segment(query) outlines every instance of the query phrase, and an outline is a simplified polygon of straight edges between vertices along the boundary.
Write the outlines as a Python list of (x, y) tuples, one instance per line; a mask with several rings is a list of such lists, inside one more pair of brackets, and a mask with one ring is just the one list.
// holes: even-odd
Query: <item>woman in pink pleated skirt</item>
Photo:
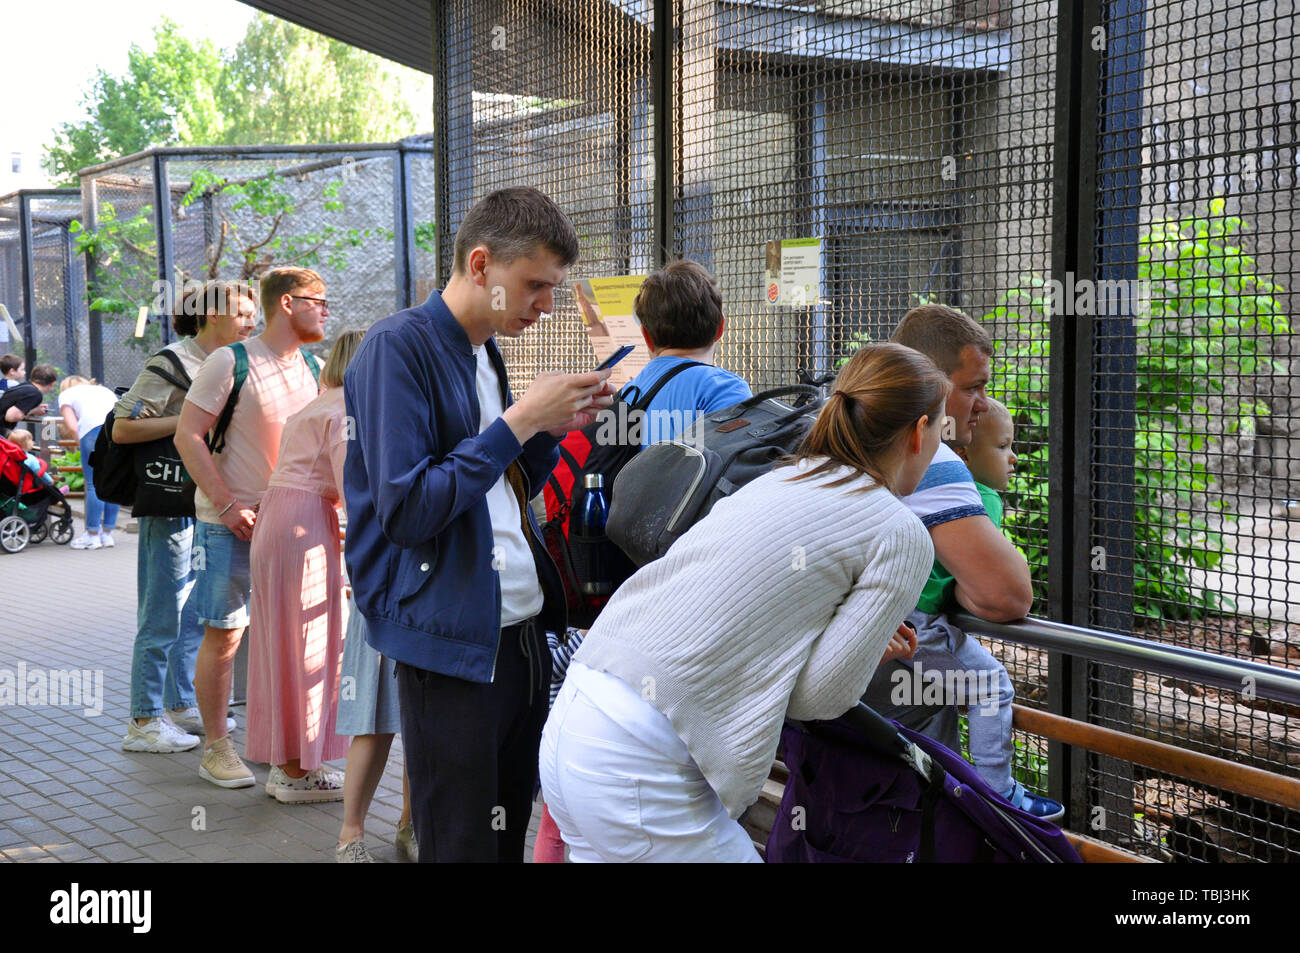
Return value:
[(342, 800), (343, 774), (323, 764), (346, 756), (351, 739), (335, 733), (343, 639), (343, 580), (338, 513), (342, 503), (342, 474), (348, 438), (342, 376), (364, 333), (351, 330), (339, 336), (320, 375), (322, 394), (285, 423), (278, 460), (259, 508), (250, 553), (252, 584), (249, 639), (246, 759), (272, 764), (265, 792), (285, 804)]

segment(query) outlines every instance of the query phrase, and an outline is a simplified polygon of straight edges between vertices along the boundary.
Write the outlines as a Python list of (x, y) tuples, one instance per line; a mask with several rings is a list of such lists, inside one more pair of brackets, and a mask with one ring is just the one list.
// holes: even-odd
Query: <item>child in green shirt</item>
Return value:
[[(1052, 821), (1064, 815), (1060, 803), (1030, 792), (1012, 779), (1010, 761), (1013, 745), (1011, 734), (1013, 690), (1004, 667), (977, 641), (946, 620), (946, 614), (954, 608), (954, 579), (936, 559), (917, 606), (932, 617), (929, 623), (944, 625), (952, 637), (952, 645), (947, 656), (957, 672), (944, 671), (946, 682), (955, 674), (962, 676), (966, 687), (974, 681), (976, 697), (967, 698), (970, 755), (982, 777), (1015, 806)], [(1001, 529), (1003, 506), (999, 493), (1006, 490), (1017, 460), (1013, 449), (1014, 425), (1007, 407), (989, 397), (989, 409), (980, 419), (969, 445), (955, 451), (966, 462), (987, 513), (994, 525)]]

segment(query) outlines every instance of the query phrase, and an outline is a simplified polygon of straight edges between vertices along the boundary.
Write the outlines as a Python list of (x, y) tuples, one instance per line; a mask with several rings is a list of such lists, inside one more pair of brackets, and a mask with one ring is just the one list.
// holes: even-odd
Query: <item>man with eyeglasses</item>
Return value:
[[(243, 342), (248, 367), (223, 439), (212, 453), (206, 441), (232, 394), (237, 363), (233, 346), (218, 348), (204, 361), (187, 395), (174, 437), (181, 458), (197, 486), (194, 544), (196, 579), (192, 598), (205, 631), (196, 662), (194, 688), (207, 739), (199, 772), (202, 778), (227, 789), (254, 785), (255, 777), (239, 757), (227, 732), (226, 708), (231, 688), (233, 659), (248, 623), (250, 544), (258, 506), (277, 461), (284, 421), (318, 396), (316, 374), (301, 346), (324, 339), (329, 310), (324, 281), (315, 271), (297, 268), (279, 268), (266, 272), (259, 281), (261, 303), (266, 323), (262, 334)], [(328, 783), (342, 786), (342, 777), (332, 771)]]

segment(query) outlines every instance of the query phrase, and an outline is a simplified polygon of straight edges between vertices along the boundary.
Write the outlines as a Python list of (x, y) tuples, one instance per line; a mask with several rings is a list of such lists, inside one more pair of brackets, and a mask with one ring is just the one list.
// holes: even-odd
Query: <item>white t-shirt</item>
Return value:
[[(514, 491), (503, 474), (486, 495), (494, 539), (493, 563), (499, 570), (502, 599), (500, 625), (505, 627), (533, 617), (540, 612), (544, 601), (533, 555), (523, 531), (521, 510)], [(504, 413), (498, 377), (484, 346), (474, 347), (477, 361), (476, 390), (480, 406), (480, 434)]]
[(59, 408), (68, 407), (72, 408), (77, 418), (77, 437), (79, 441), (96, 428), (102, 426), (118, 399), (112, 390), (97, 384), (78, 384), (61, 392), (59, 396)]

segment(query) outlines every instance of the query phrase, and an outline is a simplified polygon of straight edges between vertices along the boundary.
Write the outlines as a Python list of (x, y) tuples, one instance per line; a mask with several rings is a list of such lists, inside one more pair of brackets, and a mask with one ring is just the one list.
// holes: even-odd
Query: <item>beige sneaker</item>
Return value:
[(227, 735), (213, 742), (210, 747), (205, 748), (199, 771), (200, 776), (211, 783), (224, 788), (239, 788), (251, 786), (255, 783), (254, 775), (238, 756), (231, 738)]

